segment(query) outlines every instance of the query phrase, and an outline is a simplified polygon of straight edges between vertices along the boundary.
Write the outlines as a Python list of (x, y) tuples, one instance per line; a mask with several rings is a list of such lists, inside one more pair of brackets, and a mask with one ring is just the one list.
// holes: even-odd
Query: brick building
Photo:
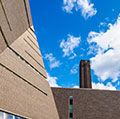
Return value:
[[(51, 89), (48, 83), (45, 79), (47, 78), (46, 76), (46, 72), (36, 37), (34, 33), (34, 29), (33, 29), (30, 11), (29, 5), (29, 1), (27, 0), (0, 0), (0, 111), (1, 109), (0, 115), (0, 119), (16, 119), (22, 117), (20, 118), (42, 119), (58, 119), (58, 115)], [(15, 115), (17, 116), (12, 116)]]
[(91, 85), (90, 68), (89, 61), (85, 61), (81, 62), (80, 68), (81, 72), (80, 78), (81, 80), (80, 84), (80, 88), (76, 89), (67, 88), (53, 88), (51, 89), (48, 83), (45, 79), (47, 78), (45, 69), (37, 39), (34, 33), (34, 29), (33, 29), (30, 11), (29, 4), (29, 0), (0, 0), (0, 119), (120, 119), (120, 91), (115, 91), (93, 90)]

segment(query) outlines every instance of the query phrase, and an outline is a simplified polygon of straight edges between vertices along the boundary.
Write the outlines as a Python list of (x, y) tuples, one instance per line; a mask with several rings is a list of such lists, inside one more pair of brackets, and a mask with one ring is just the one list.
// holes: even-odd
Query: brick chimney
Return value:
[(80, 62), (79, 69), (80, 74), (79, 72), (80, 84), (80, 88), (92, 88), (91, 76), (90, 65), (90, 61), (88, 60), (81, 60)]

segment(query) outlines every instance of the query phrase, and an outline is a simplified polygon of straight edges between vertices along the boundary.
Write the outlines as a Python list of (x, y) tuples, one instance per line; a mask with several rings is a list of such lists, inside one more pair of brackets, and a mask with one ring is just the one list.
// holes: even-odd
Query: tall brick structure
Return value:
[[(46, 72), (37, 40), (34, 31), (32, 24), (31, 15), (30, 13), (29, 2), (28, 0), (0, 0), (0, 111), (0, 119), (10, 119), (19, 117), (33, 119), (59, 119), (57, 111), (53, 97), (51, 89), (48, 83), (45, 79), (47, 78), (46, 73)], [(16, 115), (16, 117), (12, 117), (12, 115)], [(2, 112), (6, 112), (7, 113), (2, 113)]]
[(80, 63), (79, 68), (80, 76), (79, 74), (80, 78), (80, 88), (92, 88), (91, 74), (90, 69), (90, 61), (88, 60), (81, 60)]

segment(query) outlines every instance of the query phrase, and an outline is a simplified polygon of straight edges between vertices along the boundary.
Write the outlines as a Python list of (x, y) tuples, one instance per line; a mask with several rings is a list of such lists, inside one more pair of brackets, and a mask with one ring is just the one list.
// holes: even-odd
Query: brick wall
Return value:
[(120, 91), (108, 91), (102, 90), (84, 89), (75, 89), (57, 88), (52, 88), (52, 89), (56, 104), (60, 118), (61, 119), (70, 119), (68, 118), (69, 100), (69, 96), (73, 96), (73, 119), (119, 119), (120, 117)]
[(32, 22), (30, 13), (29, 2), (28, 0), (0, 0), (0, 110), (24, 117), (35, 119), (59, 119), (55, 103), (53, 97), (51, 89), (48, 83), (45, 79), (47, 78), (41, 52), (32, 26)]

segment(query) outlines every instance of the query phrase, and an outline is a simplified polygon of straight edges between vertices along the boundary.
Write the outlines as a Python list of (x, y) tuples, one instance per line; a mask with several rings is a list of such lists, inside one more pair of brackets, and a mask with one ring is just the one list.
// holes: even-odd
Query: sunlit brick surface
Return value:
[(32, 119), (59, 119), (57, 111), (53, 97), (51, 89), (48, 83), (45, 79), (47, 78), (45, 69), (42, 57), (38, 43), (33, 29), (28, 0), (0, 0), (0, 110), (24, 117)]

